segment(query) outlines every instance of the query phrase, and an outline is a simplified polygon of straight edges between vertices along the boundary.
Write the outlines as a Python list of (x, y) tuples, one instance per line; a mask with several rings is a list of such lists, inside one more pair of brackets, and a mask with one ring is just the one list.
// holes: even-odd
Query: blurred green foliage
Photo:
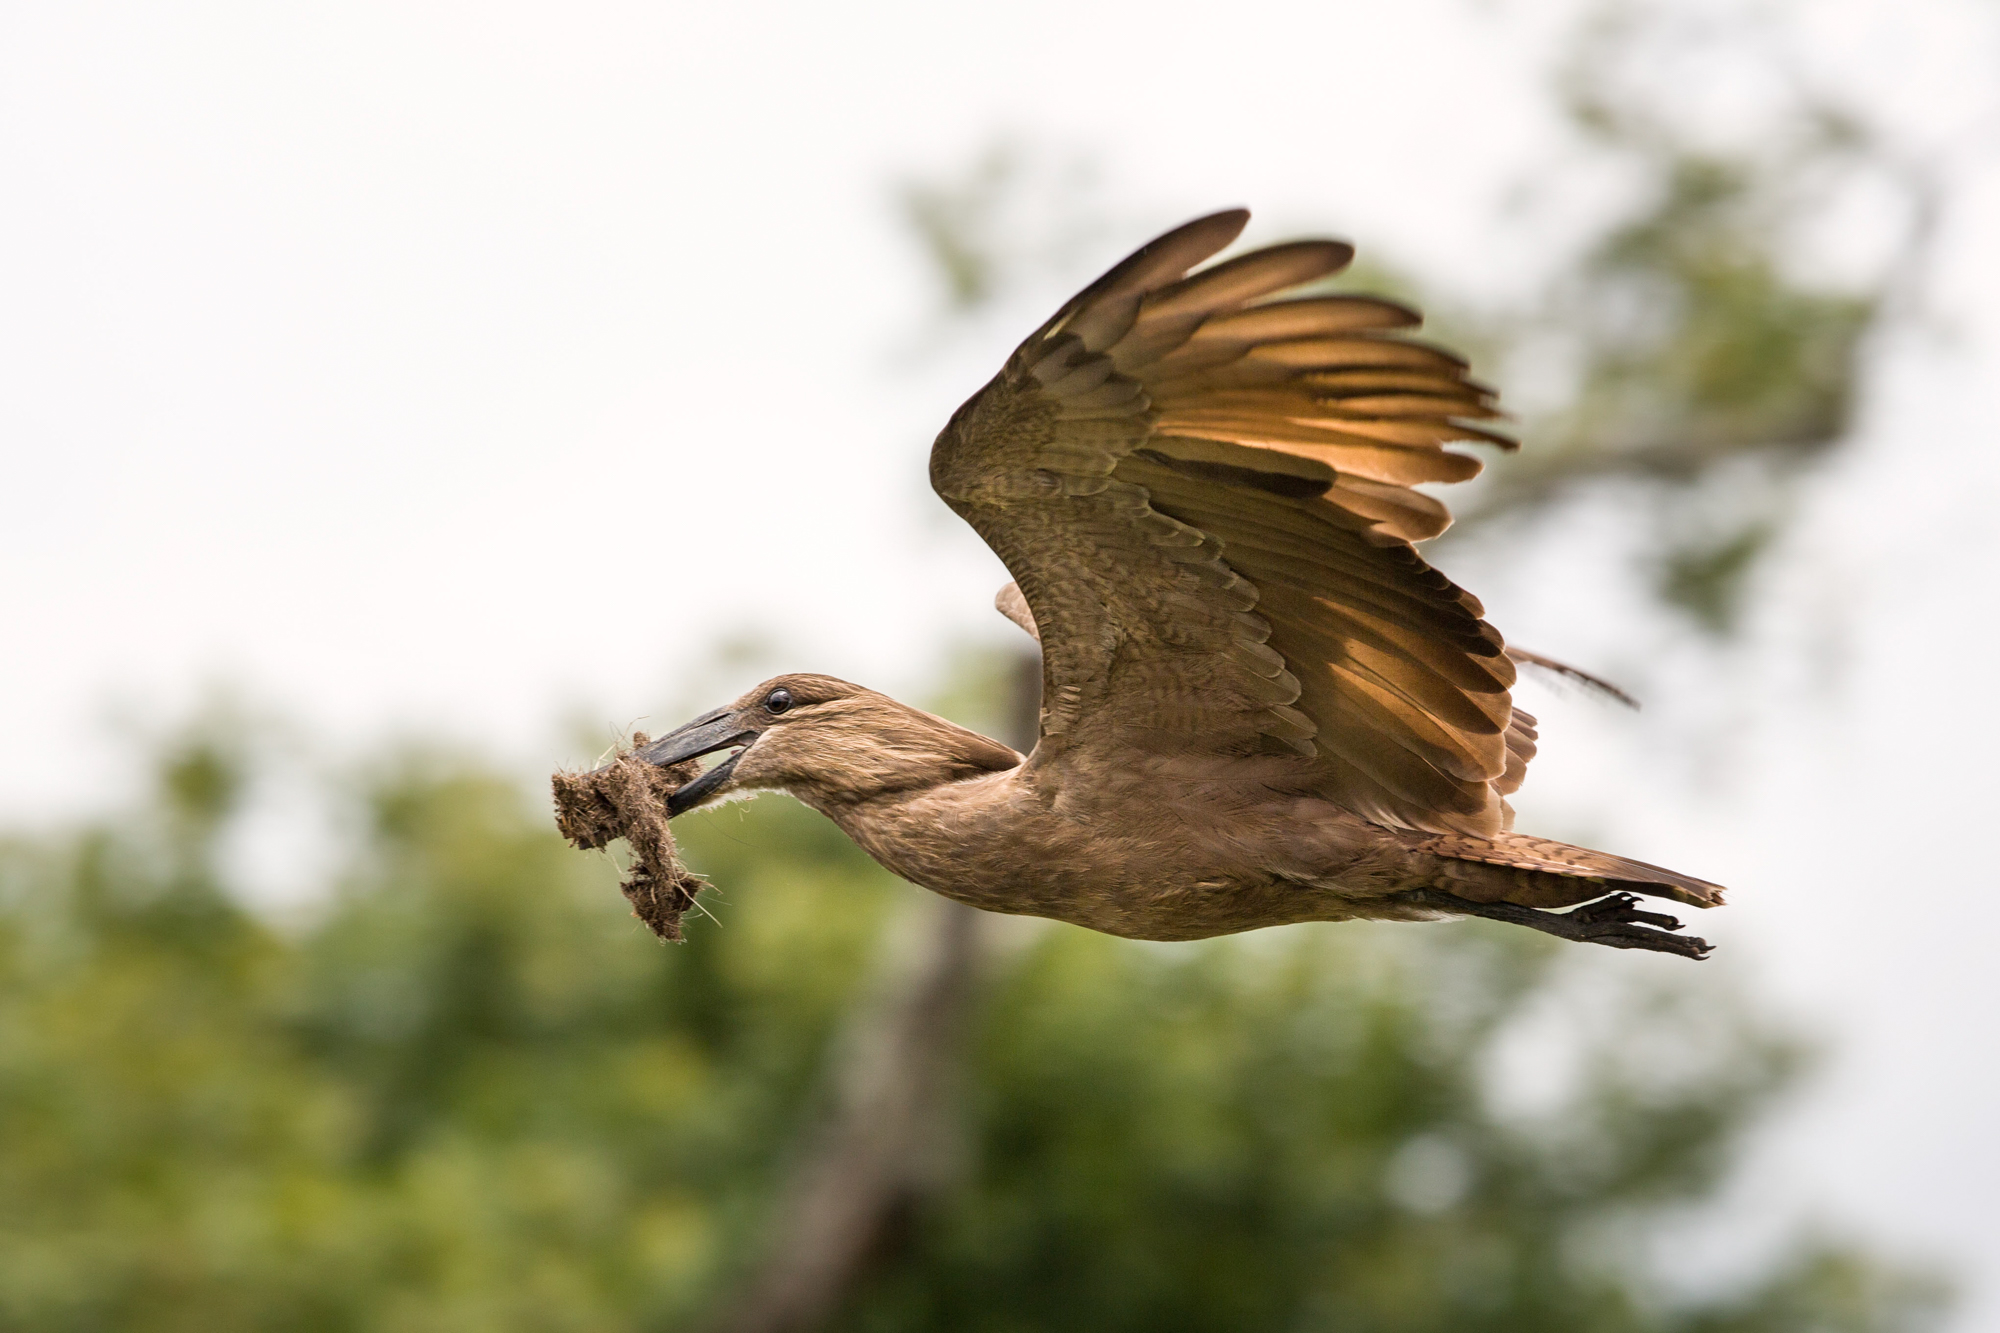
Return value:
[[(652, 1330), (693, 1324), (748, 1264), (794, 1142), (817, 1113), (828, 1052), (911, 898), (824, 821), (780, 797), (682, 820), (689, 857), (717, 881), (685, 947), (660, 947), (628, 915), (609, 862), (564, 848), (535, 797), (465, 756), (401, 750), (324, 796), (354, 816), (337, 875), (311, 919), (273, 922), (226, 890), (222, 848), (255, 772), (253, 743), (199, 725), (161, 745), (149, 799), (116, 817), (0, 848), (0, 1330)], [(1303, 928), (1206, 946), (1137, 946), (1061, 927), (1022, 927), (992, 961), (964, 1079), (958, 1160), (877, 1258), (838, 1323), (849, 1330), (1201, 1329), (1890, 1330), (1920, 1325), (1932, 1292), (1857, 1250), (1801, 1241), (1723, 1296), (1677, 1297), (1651, 1274), (1645, 1250), (1728, 1178), (1731, 1146), (1801, 1067), (1797, 1043), (1665, 963), (1642, 986), (1594, 996), (1589, 1031), (1562, 1044), (1580, 1072), (1567, 1094), (1523, 1111), (1495, 1093), (1495, 1058), (1537, 1011), (1562, 1002), (1563, 946), (1457, 926)]]
[(1649, 182), (1634, 209), (1589, 251), (1557, 297), (1551, 319), (1584, 349), (1576, 397), (1565, 411), (1561, 432), (1509, 480), (1518, 487), (1623, 470), (1681, 482), (1744, 450), (1810, 454), (1837, 441), (1849, 428), (1857, 385), (1859, 344), (1879, 309), (1881, 293), (1830, 288), (1786, 273), (1781, 252), (1788, 236), (1774, 171), (1632, 136), (1613, 145), (1645, 157)]

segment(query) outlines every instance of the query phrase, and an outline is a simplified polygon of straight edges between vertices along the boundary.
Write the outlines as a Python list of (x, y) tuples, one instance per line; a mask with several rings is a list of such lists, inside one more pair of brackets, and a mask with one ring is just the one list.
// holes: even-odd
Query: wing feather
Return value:
[(1152, 293), (1146, 300), (1147, 315), (1152, 318), (1204, 315), (1240, 306), (1249, 301), (1336, 273), (1352, 262), (1353, 247), (1334, 241), (1305, 241), (1268, 247), (1219, 264)]
[(1221, 315), (1205, 321), (1190, 339), (1201, 344), (1228, 341), (1246, 345), (1263, 341), (1317, 337), (1331, 337), (1356, 331), (1413, 327), (1421, 324), (1421, 315), (1405, 305), (1375, 297), (1343, 296), (1277, 301)]

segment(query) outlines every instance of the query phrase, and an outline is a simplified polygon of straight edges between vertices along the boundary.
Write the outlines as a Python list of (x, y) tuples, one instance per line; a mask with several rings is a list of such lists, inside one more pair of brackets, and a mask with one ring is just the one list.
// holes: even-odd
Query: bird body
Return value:
[(1196, 220), (1146, 245), (1062, 307), (946, 425), (930, 455), (933, 489), (990, 544), (1014, 578), (997, 605), (1043, 645), (1040, 735), (1030, 756), (848, 682), (811, 674), (779, 677), (638, 753), (660, 765), (727, 748), (736, 754), (673, 795), (675, 813), (732, 790), (784, 789), (828, 816), (889, 870), (932, 890), (988, 910), (1045, 916), (1128, 937), (1182, 941), (1297, 921), (1487, 915), (1575, 939), (1702, 956), (1670, 917), (1638, 910), (1628, 890), (1703, 907), (1721, 901), (1717, 885), (1619, 857), (1513, 833), (1508, 803), (1535, 752), (1535, 720), (1512, 703), (1516, 661), (1547, 661), (1508, 647), (1474, 598), (1424, 561), (1413, 544), (1443, 531), (1450, 514), (1417, 484), (1467, 479), (1481, 464), (1442, 445), (1462, 439), (1515, 447), (1483, 424), (1498, 412), (1455, 355), (1404, 336), (1416, 313), (1378, 298), (1295, 292), (1346, 265), (1352, 248), (1324, 240), (1269, 247), (1199, 270), (1248, 220), (1240, 210)]
[[(1429, 889), (1477, 905), (1505, 903), (1532, 908), (1566, 907), (1626, 888), (1702, 906), (1716, 900), (1715, 886), (1609, 854), (1509, 832), (1486, 837), (1386, 829), (1309, 792), (1278, 797), (1291, 765), (1284, 757), (1252, 758), (1218, 772), (1212, 764), (1162, 756), (1097, 772), (1087, 753), (1034, 758), (871, 690), (826, 675), (790, 674), (763, 683), (705, 723), (718, 735), (758, 735), (730, 763), (727, 791), (783, 790), (826, 816), (885, 868), (912, 883), (986, 911), (1047, 917), (1130, 939), (1191, 940), (1304, 921), (1432, 919), (1448, 909), (1420, 896)], [(774, 716), (765, 702), (775, 696), (786, 702)]]

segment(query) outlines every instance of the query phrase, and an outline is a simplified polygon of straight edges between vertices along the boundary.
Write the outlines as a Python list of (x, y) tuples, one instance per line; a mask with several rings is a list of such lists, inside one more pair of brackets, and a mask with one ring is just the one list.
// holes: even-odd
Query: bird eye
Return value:
[(788, 690), (781, 688), (772, 691), (765, 701), (765, 706), (768, 711), (774, 714), (780, 714), (788, 710), (793, 705), (793, 698)]

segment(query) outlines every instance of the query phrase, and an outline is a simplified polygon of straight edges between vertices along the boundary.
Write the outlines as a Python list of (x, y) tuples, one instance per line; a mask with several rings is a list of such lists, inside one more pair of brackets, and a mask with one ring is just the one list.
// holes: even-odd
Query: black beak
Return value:
[[(635, 752), (636, 758), (664, 767), (734, 746), (746, 746), (761, 734), (755, 729), (741, 725), (726, 707), (699, 718)], [(672, 816), (685, 812), (727, 781), (740, 755), (740, 751), (671, 794), (667, 812)]]

